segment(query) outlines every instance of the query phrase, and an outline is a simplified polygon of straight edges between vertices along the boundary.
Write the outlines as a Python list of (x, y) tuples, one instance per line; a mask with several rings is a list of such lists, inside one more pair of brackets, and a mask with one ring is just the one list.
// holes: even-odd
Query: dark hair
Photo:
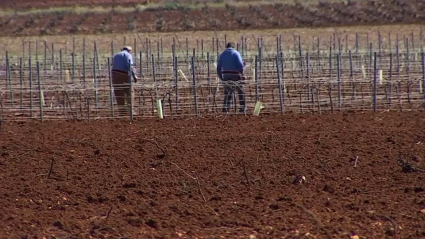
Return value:
[(226, 46), (226, 48), (235, 48), (235, 44), (232, 42), (228, 42)]

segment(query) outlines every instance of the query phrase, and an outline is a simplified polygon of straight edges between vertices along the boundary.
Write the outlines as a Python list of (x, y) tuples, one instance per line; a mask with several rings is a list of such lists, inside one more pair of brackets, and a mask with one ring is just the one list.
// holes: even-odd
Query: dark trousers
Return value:
[(240, 75), (232, 74), (223, 74), (224, 90), (223, 112), (228, 112), (230, 107), (230, 104), (233, 99), (232, 99), (234, 91), (235, 89), (237, 92), (239, 97), (239, 101), (240, 109), (239, 111), (245, 113), (246, 109), (245, 97), (245, 93), (243, 85), (237, 82), (241, 80), (241, 76)]
[(134, 109), (130, 109), (130, 100), (132, 99), (134, 103), (134, 89), (133, 92), (130, 90), (129, 77), (127, 73), (119, 71), (114, 70), (113, 72), (112, 70), (112, 81), (114, 89), (114, 93), (116, 101), (118, 106), (118, 110), (119, 116), (122, 116), (129, 115), (129, 111)]

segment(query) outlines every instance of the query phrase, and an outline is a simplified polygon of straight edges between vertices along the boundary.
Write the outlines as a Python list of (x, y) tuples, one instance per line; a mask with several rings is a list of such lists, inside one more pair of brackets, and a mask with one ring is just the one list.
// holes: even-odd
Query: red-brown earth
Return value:
[[(3, 122), (0, 137), (0, 238), (116, 238), (218, 238), (222, 236), (232, 238), (253, 235), (259, 238), (347, 238), (355, 233), (362, 238), (418, 238), (425, 237), (425, 172), (407, 171), (424, 167), (425, 145), (424, 112), (385, 112), (376, 114), (362, 113), (312, 115), (302, 114), (297, 115), (225, 116), (210, 118), (151, 119), (137, 120), (131, 123), (127, 120), (104, 120), (85, 122), (58, 121), (32, 122)], [(397, 162), (401, 158), (408, 161), (404, 168)]]
[[(415, 0), (376, 0), (374, 1), (362, 1), (346, 3), (323, 3), (316, 5), (304, 6), (300, 4), (292, 5), (279, 4), (261, 5), (213, 7), (183, 8), (174, 9), (168, 7), (147, 9), (142, 11), (136, 9), (125, 12), (119, 11), (78, 13), (71, 10), (39, 12), (30, 14), (4, 15), (0, 18), (0, 33), (4, 36), (20, 36), (66, 34), (120, 33), (127, 32), (165, 32), (180, 31), (258, 29), (309, 27), (350, 26), (357, 25), (400, 24), (425, 23), (425, 2)], [(99, 4), (103, 1), (94, 1)], [(106, 5), (111, 4), (104, 1)]]

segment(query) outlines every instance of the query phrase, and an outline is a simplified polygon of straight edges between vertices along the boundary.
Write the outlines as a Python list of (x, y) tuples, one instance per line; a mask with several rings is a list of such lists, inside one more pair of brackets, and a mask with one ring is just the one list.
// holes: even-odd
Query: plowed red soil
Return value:
[[(421, 238), (425, 237), (425, 172), (416, 171), (425, 166), (425, 145), (424, 112), (389, 113), (367, 113), (324, 115), (263, 115), (259, 117), (230, 116), (213, 118), (189, 119), (141, 120), (131, 123), (125, 120), (80, 122), (51, 122), (3, 123), (0, 139), (0, 238), (90, 238), (217, 238), (221, 236), (234, 239), (238, 236), (264, 238), (347, 238), (355, 233), (362, 238)], [(401, 158), (409, 161), (404, 168), (396, 161)]]
[[(174, 10), (165, 8), (161, 9), (157, 8), (143, 11), (131, 10), (129, 12), (77, 13), (70, 11), (37, 13), (25, 15), (0, 16), (0, 31), (1, 35), (26, 36), (35, 35), (113, 33), (134, 32), (154, 32), (159, 31), (163, 32), (209, 30), (225, 30), (279, 28), (310, 27), (317, 27), (388, 24), (409, 24), (425, 22), (425, 1), (409, 0), (376, 0), (374, 1), (363, 1), (346, 3), (325, 3), (307, 6), (299, 5), (286, 5), (282, 4), (245, 6), (207, 7), (188, 9), (178, 9)], [(103, 1), (96, 1), (99, 5)]]

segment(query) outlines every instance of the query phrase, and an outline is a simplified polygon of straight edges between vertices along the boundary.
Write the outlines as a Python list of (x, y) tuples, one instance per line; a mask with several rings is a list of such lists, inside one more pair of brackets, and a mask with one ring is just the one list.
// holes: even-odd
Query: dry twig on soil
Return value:
[(243, 173), (247, 181), (248, 184), (248, 188), (250, 186), (250, 182), (246, 168), (244, 163), (243, 162), (242, 160)]
[(311, 217), (315, 222), (318, 227), (323, 227), (323, 225), (321, 221), (314, 213), (303, 206), (300, 206), (301, 209), (310, 216), (311, 216)]
[(329, 172), (331, 171), (329, 168), (327, 164), (330, 160), (328, 159), (329, 160), (325, 160), (318, 158), (318, 160), (326, 171)]
[(310, 216), (315, 222), (319, 229), (320, 230), (324, 232), (327, 238), (333, 238), (330, 233), (326, 230), (325, 229), (325, 228), (319, 217), (315, 215), (312, 211), (308, 210), (307, 208), (303, 206), (299, 206), (302, 210)]
[[(202, 188), (199, 180), (199, 176), (196, 172), (194, 173), (198, 176), (196, 177), (195, 177), (191, 175), (184, 170), (175, 163), (174, 162), (170, 162), (174, 165), (181, 171), (185, 174), (192, 179), (196, 181), (198, 189), (199, 192), (202, 198), (205, 203), (207, 202), (207, 200), (202, 191)], [(219, 215), (216, 211), (206, 204), (204, 205), (211, 210), (217, 215)]]
[(154, 145), (163, 152), (162, 153), (162, 154), (156, 156), (159, 158), (164, 158), (167, 154), (165, 149), (159, 146), (158, 142), (152, 139), (145, 139), (147, 138), (143, 139), (145, 141), (150, 143)]
[(176, 164), (177, 163), (172, 162), (170, 162), (174, 165), (180, 170), (184, 173), (189, 177), (193, 179), (194, 180), (196, 180), (196, 177), (194, 177), (188, 173)]
[(197, 184), (199, 192), (201, 195), (204, 201), (207, 202), (207, 201), (202, 191), (201, 186), (199, 180), (199, 175), (195, 172), (197, 176), (196, 179)]
[(111, 206), (107, 213), (105, 220), (105, 222), (107, 222), (110, 216), (110, 214), (113, 208), (112, 204)]
[[(53, 172), (53, 166), (55, 161), (54, 157), (50, 158), (52, 159), (51, 162), (48, 174), (47, 175), (47, 179), (50, 179), (60, 181), (64, 181), (67, 180), (59, 177), (54, 177), (52, 176)], [(67, 172), (66, 178), (67, 178), (69, 173)], [(44, 175), (46, 174), (41, 174)]]
[(398, 159), (397, 160), (398, 164), (402, 167), (402, 172), (406, 173), (419, 172), (425, 172), (425, 170), (417, 167), (409, 163), (409, 161), (404, 159), (404, 155), (402, 154), (400, 154)]
[(53, 171), (54, 159), (52, 156), (52, 162), (51, 160), (50, 168), (48, 173), (47, 178), (51, 178), (51, 175)]
[(396, 222), (392, 219), (389, 217), (385, 215), (381, 215), (381, 218), (389, 222), (393, 225), (394, 231), (394, 236), (396, 237), (398, 230), (398, 226)]

